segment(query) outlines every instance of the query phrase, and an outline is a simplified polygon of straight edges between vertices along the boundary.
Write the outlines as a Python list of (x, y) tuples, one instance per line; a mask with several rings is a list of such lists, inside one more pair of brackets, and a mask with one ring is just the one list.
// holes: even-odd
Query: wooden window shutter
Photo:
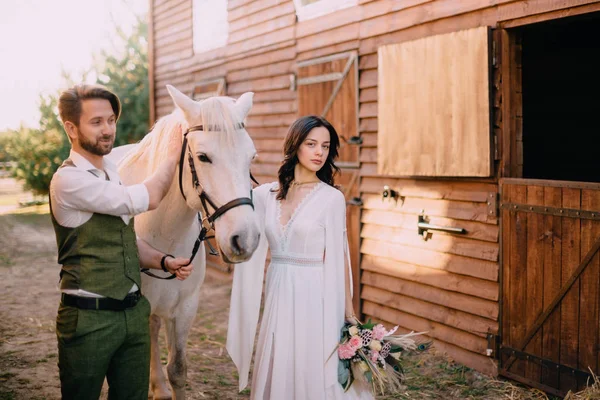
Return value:
[(378, 173), (383, 175), (412, 176), (486, 177), (492, 175), (491, 141), (490, 137), (489, 28), (482, 27), (452, 33), (424, 38), (404, 43), (382, 46), (378, 50)]
[(296, 83), (298, 87), (298, 111), (300, 116), (311, 115), (311, 114), (324, 116), (334, 126), (340, 137), (340, 153), (337, 165), (341, 167), (347, 167), (358, 166), (359, 160), (358, 156), (359, 150), (358, 146), (350, 144), (358, 135), (358, 69), (357, 56), (355, 52), (350, 52), (314, 59), (298, 63), (298, 78)]
[(201, 81), (195, 85), (191, 95), (191, 98), (197, 101), (206, 99), (207, 98), (215, 96), (224, 96), (226, 92), (225, 81), (225, 77)]

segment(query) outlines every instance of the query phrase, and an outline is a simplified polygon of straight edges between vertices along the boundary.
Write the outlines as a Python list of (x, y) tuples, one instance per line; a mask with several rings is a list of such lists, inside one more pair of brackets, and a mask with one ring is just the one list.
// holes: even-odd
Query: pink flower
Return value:
[(361, 348), (362, 346), (362, 339), (358, 336), (352, 336), (347, 344), (356, 350)]
[(353, 357), (356, 353), (356, 351), (353, 347), (348, 344), (350, 343), (345, 343), (347, 344), (340, 345), (338, 348), (338, 355), (340, 359), (349, 359)]
[(374, 364), (375, 363), (378, 361), (379, 356), (379, 352), (375, 351), (373, 351), (371, 355), (371, 360)]
[(387, 332), (386, 331), (385, 327), (381, 324), (378, 324), (372, 329), (373, 333), (373, 339), (381, 341), (379, 340), (382, 340), (384, 336), (385, 337)]

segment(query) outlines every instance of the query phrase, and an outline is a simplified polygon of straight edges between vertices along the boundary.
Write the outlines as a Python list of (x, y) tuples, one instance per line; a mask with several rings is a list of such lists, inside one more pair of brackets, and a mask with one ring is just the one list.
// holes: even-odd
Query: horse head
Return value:
[(252, 199), (252, 185), (250, 177), (250, 163), (256, 155), (256, 149), (243, 123), (252, 106), (253, 93), (245, 93), (236, 100), (229, 97), (214, 97), (199, 101), (195, 101), (168, 84), (167, 88), (176, 106), (182, 113), (188, 128), (180, 162), (180, 189), (188, 207), (201, 212), (205, 220), (210, 215), (217, 218), (210, 222), (215, 228), (215, 238), (223, 260), (232, 263), (247, 261), (256, 249), (259, 243), (260, 233), (257, 215), (254, 211), (254, 205), (247, 199)]

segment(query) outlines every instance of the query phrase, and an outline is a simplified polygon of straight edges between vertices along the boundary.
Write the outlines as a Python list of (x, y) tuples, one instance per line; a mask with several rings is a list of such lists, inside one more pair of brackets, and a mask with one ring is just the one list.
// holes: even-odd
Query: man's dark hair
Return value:
[(58, 105), (60, 117), (63, 123), (68, 121), (79, 127), (83, 100), (94, 99), (104, 99), (109, 101), (117, 120), (119, 118), (121, 110), (121, 103), (116, 95), (105, 87), (97, 84), (79, 84), (67, 90), (63, 91), (59, 99)]

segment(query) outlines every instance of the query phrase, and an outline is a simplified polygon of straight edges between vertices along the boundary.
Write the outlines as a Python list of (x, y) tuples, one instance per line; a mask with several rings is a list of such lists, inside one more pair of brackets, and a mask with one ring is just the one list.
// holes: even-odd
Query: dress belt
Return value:
[(323, 263), (323, 256), (313, 256), (300, 254), (288, 253), (283, 253), (271, 252), (271, 262), (278, 264), (287, 264), (303, 266), (321, 266)]

